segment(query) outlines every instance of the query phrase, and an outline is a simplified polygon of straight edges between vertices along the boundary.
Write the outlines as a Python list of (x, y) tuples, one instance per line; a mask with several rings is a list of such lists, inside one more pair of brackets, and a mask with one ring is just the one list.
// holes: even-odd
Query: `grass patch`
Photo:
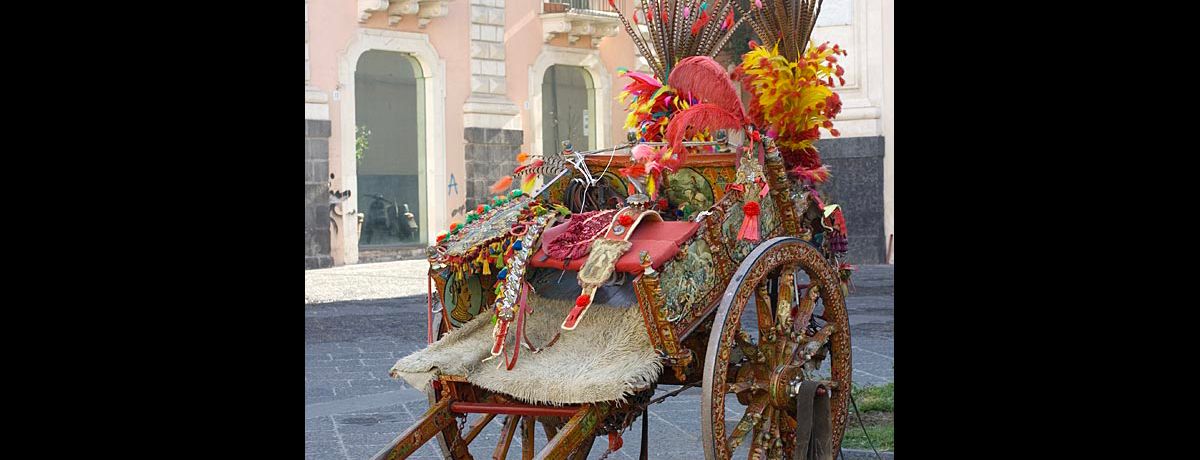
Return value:
[[(843, 447), (870, 450), (873, 442), (875, 448), (881, 451), (894, 451), (894, 382), (882, 386), (866, 387), (856, 387), (851, 391), (860, 413), (856, 414), (851, 405), (846, 429), (843, 439)], [(866, 436), (859, 422), (859, 415), (866, 428)], [(868, 443), (868, 434), (870, 439)]]
[(881, 386), (863, 387), (853, 388), (852, 393), (859, 410), (862, 412), (893, 412), (894, 386), (894, 382)]
[[(894, 451), (894, 435), (893, 433), (894, 425), (890, 422), (885, 425), (867, 425), (867, 432), (878, 451)], [(871, 449), (871, 444), (864, 435), (862, 429), (852, 417), (851, 423), (848, 426), (843, 441), (842, 447), (869, 450)]]

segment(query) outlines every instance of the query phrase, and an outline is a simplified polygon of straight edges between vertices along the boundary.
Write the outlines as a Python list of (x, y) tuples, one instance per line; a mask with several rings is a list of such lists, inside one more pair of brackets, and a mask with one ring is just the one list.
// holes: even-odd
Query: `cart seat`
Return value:
[[(699, 223), (687, 221), (654, 221), (646, 220), (639, 223), (630, 239), (632, 246), (616, 263), (616, 271), (635, 274), (643, 271), (639, 258), (640, 251), (648, 251), (654, 269), (660, 269), (664, 263), (677, 255), (683, 244), (695, 235), (699, 228)], [(564, 269), (563, 259), (547, 256), (542, 247), (529, 260), (530, 266), (543, 268)], [(564, 223), (546, 230), (541, 238), (543, 242), (556, 237), (567, 229), (568, 224)], [(587, 260), (585, 258), (570, 261), (566, 266), (566, 270), (578, 271)]]

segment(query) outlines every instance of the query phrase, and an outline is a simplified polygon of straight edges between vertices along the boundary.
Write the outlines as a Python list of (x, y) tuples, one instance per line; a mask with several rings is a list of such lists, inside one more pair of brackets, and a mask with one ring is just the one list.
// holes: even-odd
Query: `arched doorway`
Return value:
[(424, 82), (417, 62), (409, 54), (379, 50), (367, 50), (358, 59), (355, 72), (355, 151), (357, 167), (357, 202), (359, 212), (365, 214), (359, 241), (361, 248), (409, 245), (424, 245), (427, 240), (427, 196)]
[(561, 151), (561, 141), (570, 140), (577, 151), (595, 149), (597, 144), (597, 131), (595, 85), (587, 70), (582, 67), (555, 64), (546, 69), (542, 82), (542, 153)]

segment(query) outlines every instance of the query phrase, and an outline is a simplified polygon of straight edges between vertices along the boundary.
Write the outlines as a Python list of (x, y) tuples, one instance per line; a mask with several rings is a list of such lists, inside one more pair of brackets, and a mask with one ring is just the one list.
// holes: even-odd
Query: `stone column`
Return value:
[(332, 267), (329, 210), (329, 140), (331, 132), (327, 95), (310, 85), (308, 4), (306, 0), (305, 5), (305, 192), (305, 269)]
[(518, 107), (506, 95), (506, 50), (504, 40), (505, 0), (471, 0), (470, 50), (471, 56), (471, 93), (464, 105), (465, 179), (466, 207), (472, 209), (492, 195), (489, 188), (492, 183), (512, 171), (516, 166), (515, 158), (523, 141), (523, 134)]

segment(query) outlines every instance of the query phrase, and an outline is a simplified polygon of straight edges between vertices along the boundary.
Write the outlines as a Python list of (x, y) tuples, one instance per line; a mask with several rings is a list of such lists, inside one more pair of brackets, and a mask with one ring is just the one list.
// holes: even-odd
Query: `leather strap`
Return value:
[(803, 460), (832, 460), (832, 432), (831, 427), (829, 391), (822, 395), (817, 395), (817, 389), (822, 387), (817, 381), (803, 381), (800, 385), (799, 392), (796, 397), (797, 407), (797, 418), (796, 439), (794, 459)]
[[(656, 221), (662, 221), (662, 217), (656, 211), (650, 210), (640, 211), (630, 207), (625, 207), (615, 214), (604, 235), (593, 241), (594, 245), (602, 240), (607, 240), (628, 242), (638, 225), (645, 220)], [(597, 250), (591, 250), (589, 254), (589, 258), (580, 269), (577, 277), (581, 285), (581, 296), (587, 296), (586, 304), (578, 305), (572, 309), (561, 325), (561, 329), (570, 331), (576, 328), (594, 301), (594, 296), (599, 284), (591, 284), (595, 282), (602, 283), (602, 280), (585, 281), (584, 277), (593, 267), (593, 262), (602, 262), (598, 257)], [(606, 264), (611, 262), (614, 266), (604, 266), (610, 276), (615, 270), (615, 262), (623, 253), (623, 252), (609, 261), (602, 261)], [(620, 224), (620, 217), (629, 215), (633, 220), (627, 228)], [(626, 248), (621, 251), (629, 250)]]

